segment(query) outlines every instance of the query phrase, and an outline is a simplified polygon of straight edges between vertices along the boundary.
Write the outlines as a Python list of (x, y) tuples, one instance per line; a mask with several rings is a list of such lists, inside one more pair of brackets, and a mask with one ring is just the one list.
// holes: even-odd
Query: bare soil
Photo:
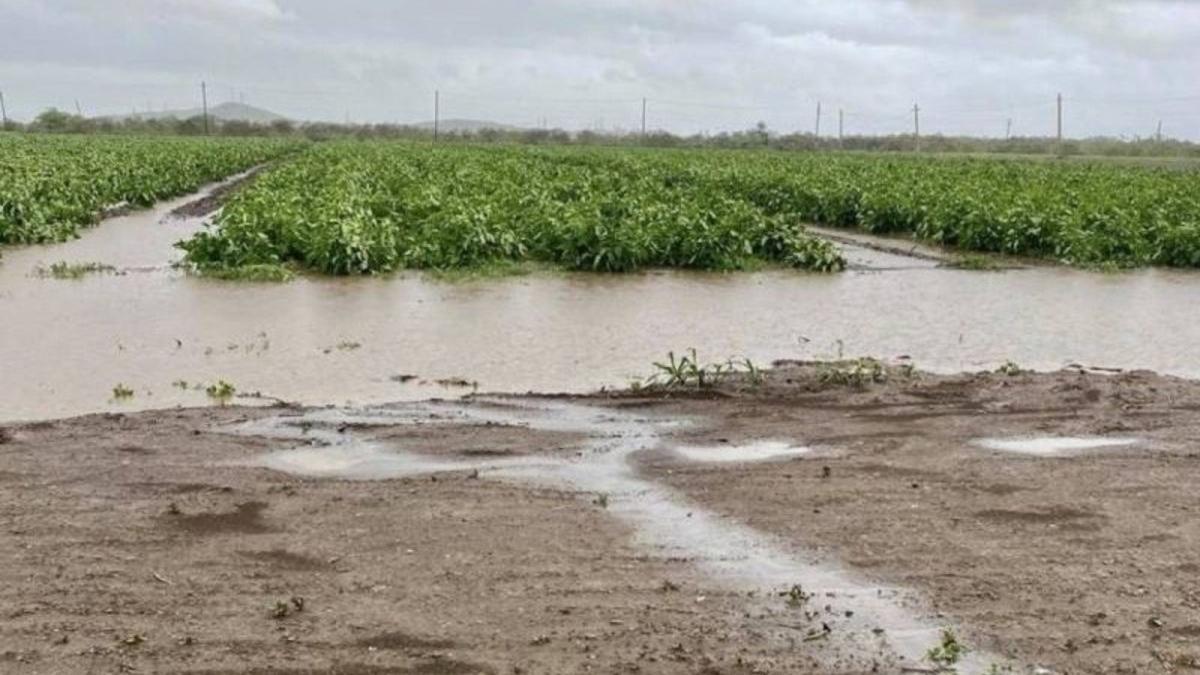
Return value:
[[(590, 496), (476, 477), (464, 472), (380, 481), (307, 480), (247, 465), (254, 457), (288, 443), (226, 433), (231, 422), (280, 413), (278, 409), (232, 407), (105, 415), (0, 427), (0, 672), (389, 673), (754, 673), (863, 672), (819, 665), (808, 642), (784, 639), (753, 607), (765, 600), (721, 590), (685, 560), (656, 556)], [(937, 376), (891, 370), (887, 383), (830, 384), (827, 365), (780, 364), (759, 387), (743, 382), (708, 391), (626, 392), (588, 397), (589, 404), (699, 419), (702, 425), (677, 431), (676, 443), (731, 446), (762, 439), (789, 440), (815, 449), (799, 459), (751, 464), (692, 464), (664, 449), (636, 455), (639, 473), (736, 522), (834, 560), (871, 579), (912, 588), (972, 647), (1060, 673), (1184, 672), (1200, 668), (1200, 446), (1200, 383), (1141, 373), (1104, 375), (1077, 370), (1048, 374)], [(378, 428), (378, 436), (424, 453), (458, 456), (562, 454), (579, 443), (574, 435), (501, 425)], [(1103, 435), (1142, 438), (1142, 444), (1059, 457), (1031, 457), (981, 449), (971, 442), (981, 436)]]
[(253, 169), (236, 179), (221, 184), (207, 193), (172, 210), (169, 215), (178, 218), (197, 218), (206, 216), (217, 211), (238, 191), (242, 189), (273, 164), (267, 164)]

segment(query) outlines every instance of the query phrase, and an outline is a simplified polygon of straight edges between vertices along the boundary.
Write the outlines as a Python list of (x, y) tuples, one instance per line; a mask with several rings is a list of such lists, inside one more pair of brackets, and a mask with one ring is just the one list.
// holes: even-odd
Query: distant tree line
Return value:
[[(741, 131), (710, 134), (680, 135), (658, 130), (645, 134), (630, 132), (568, 131), (560, 129), (494, 129), (441, 131), (439, 141), (455, 143), (499, 143), (541, 145), (638, 146), (662, 148), (709, 148), (742, 149), (766, 148), (787, 151), (817, 151), (912, 152), (916, 146), (912, 134), (849, 136), (842, 139), (805, 133), (779, 134), (760, 122), (753, 128)], [(1096, 137), (1066, 140), (1060, 144), (1054, 138), (1040, 137), (986, 138), (962, 136), (922, 135), (919, 146), (923, 153), (931, 153), (1146, 157), (1177, 157), (1200, 158), (1200, 144), (1173, 139)], [(218, 136), (302, 136), (315, 141), (344, 138), (430, 140), (434, 132), (426, 125), (378, 124), (344, 124), (279, 120), (268, 123), (208, 119), (208, 134)], [(200, 115), (188, 118), (88, 118), (49, 108), (28, 124), (9, 121), (4, 130), (47, 133), (165, 135), (197, 136), (205, 134), (205, 121)]]

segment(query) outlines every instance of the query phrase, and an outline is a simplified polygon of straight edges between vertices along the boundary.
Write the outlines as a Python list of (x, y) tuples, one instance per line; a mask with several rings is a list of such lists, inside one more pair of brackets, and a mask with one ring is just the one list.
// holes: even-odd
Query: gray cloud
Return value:
[(56, 0), (0, 0), (0, 24), (22, 27), (0, 44), (0, 83), (16, 115), (28, 118), (50, 104), (70, 109), (77, 97), (90, 113), (114, 113), (136, 108), (194, 106), (201, 78), (211, 82), (216, 100), (239, 97), (299, 118), (416, 122), (431, 115), (432, 90), (442, 89), (445, 114), (518, 123), (632, 128), (638, 124), (641, 96), (650, 98), (651, 124), (681, 131), (744, 128), (761, 119), (779, 130), (810, 129), (817, 100), (831, 113), (823, 129), (834, 131), (833, 111), (845, 108), (851, 132), (899, 132), (909, 129), (913, 101), (920, 101), (927, 131), (999, 135), (1010, 117), (1018, 133), (1052, 133), (1054, 95), (1061, 90), (1068, 98), (1068, 131), (1075, 134), (1147, 135), (1160, 118), (1175, 135), (1200, 137), (1193, 64), (1200, 62), (1200, 4), (1178, 0), (840, 0), (575, 0), (339, 0)]

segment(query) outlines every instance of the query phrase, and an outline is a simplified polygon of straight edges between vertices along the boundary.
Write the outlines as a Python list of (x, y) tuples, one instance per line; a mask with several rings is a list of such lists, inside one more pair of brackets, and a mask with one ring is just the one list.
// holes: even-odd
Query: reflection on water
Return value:
[[(1143, 368), (1200, 378), (1200, 324), (1193, 311), (1200, 296), (1200, 274), (1157, 270), (1111, 275), (1052, 267), (997, 273), (941, 269), (898, 256), (863, 250), (850, 251), (858, 269), (834, 276), (778, 271), (750, 274), (653, 273), (625, 276), (547, 275), (451, 284), (411, 274), (385, 278), (303, 279), (287, 284), (237, 284), (188, 277), (168, 268), (177, 255), (171, 245), (200, 226), (197, 221), (163, 219), (175, 201), (155, 210), (112, 220), (67, 244), (4, 250), (0, 270), (0, 420), (49, 418), (103, 410), (205, 404), (204, 392), (172, 386), (228, 380), (242, 391), (255, 391), (312, 404), (421, 399), (460, 392), (433, 384), (438, 379), (464, 378), (489, 391), (581, 391), (626, 383), (630, 377), (649, 374), (650, 364), (670, 351), (696, 347), (705, 359), (745, 356), (762, 363), (779, 358), (909, 355), (922, 368), (945, 371), (992, 367), (1011, 359), (1024, 367), (1055, 369), (1070, 363)], [(123, 275), (95, 275), (76, 281), (33, 278), (34, 268), (60, 261), (107, 263), (132, 270)], [(118, 382), (134, 388), (135, 398), (122, 404), (109, 401)]]
[(993, 438), (977, 439), (974, 444), (985, 449), (1036, 456), (1051, 457), (1092, 450), (1129, 446), (1139, 443), (1139, 439), (1133, 438), (1073, 437), (1031, 437), (1007, 439)]

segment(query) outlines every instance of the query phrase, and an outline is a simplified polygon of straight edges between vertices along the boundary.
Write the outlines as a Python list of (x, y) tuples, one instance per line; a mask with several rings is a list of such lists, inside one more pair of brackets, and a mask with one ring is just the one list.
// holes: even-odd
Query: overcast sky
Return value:
[(837, 111), (844, 108), (847, 134), (911, 131), (913, 102), (922, 107), (922, 131), (1002, 136), (1011, 117), (1015, 134), (1054, 134), (1055, 93), (1064, 92), (1067, 135), (1151, 135), (1160, 118), (1168, 135), (1200, 138), (1200, 0), (34, 0), (0, 0), (0, 82), (11, 116), (26, 120), (50, 105), (97, 115), (199, 105), (199, 81), (210, 82), (210, 103), (239, 98), (297, 119), (416, 122), (432, 118), (433, 90), (442, 90), (442, 115), (567, 128), (637, 128), (642, 97), (649, 98), (649, 126), (687, 132), (746, 128), (761, 120), (777, 131), (813, 130), (818, 100), (825, 111), (821, 133), (837, 134)]

